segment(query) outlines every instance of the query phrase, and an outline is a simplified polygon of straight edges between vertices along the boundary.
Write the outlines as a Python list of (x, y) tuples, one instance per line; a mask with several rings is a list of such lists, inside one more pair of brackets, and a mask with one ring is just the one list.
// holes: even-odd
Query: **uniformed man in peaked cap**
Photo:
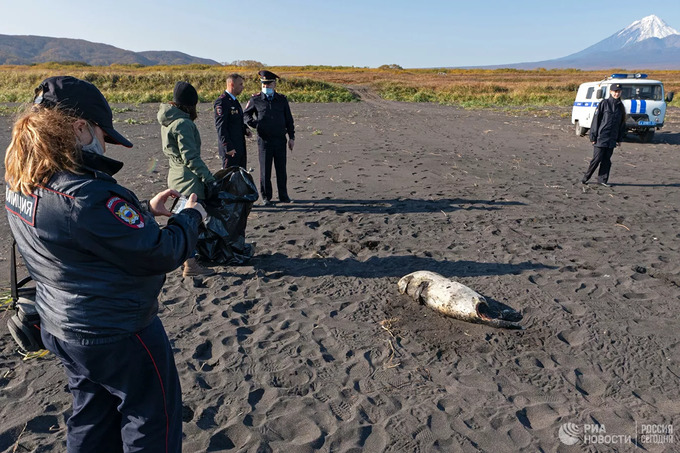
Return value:
[(610, 96), (599, 103), (595, 112), (590, 129), (590, 139), (594, 147), (593, 157), (581, 181), (585, 185), (598, 167), (598, 184), (609, 188), (608, 182), (611, 166), (611, 159), (615, 147), (619, 146), (626, 132), (626, 110), (621, 100), (622, 86), (619, 82), (609, 86)]
[(279, 77), (271, 71), (263, 70), (258, 73), (261, 83), (261, 92), (252, 95), (244, 110), (244, 122), (257, 130), (260, 171), (260, 188), (263, 206), (272, 204), (273, 192), (271, 181), (272, 163), (276, 172), (278, 196), (279, 201), (283, 203), (291, 202), (287, 189), (287, 181), (286, 164), (287, 156), (286, 145), (291, 152), (293, 151), (295, 135), (294, 123), (287, 98), (276, 92), (276, 82)]

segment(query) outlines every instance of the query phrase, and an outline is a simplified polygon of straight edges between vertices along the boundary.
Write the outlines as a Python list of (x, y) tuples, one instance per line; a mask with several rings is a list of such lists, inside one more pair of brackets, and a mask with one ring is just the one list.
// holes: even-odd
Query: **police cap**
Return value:
[(610, 85), (610, 91), (621, 91), (622, 89), (622, 85), (618, 83), (615, 83)]
[(262, 70), (258, 72), (258, 73), (261, 83), (267, 83), (274, 82), (279, 78), (277, 75), (270, 71), (266, 70)]
[(134, 145), (113, 128), (112, 112), (108, 103), (103, 95), (96, 86), (89, 82), (69, 76), (57, 76), (45, 79), (35, 90), (34, 104), (42, 105), (48, 108), (58, 108), (85, 120), (93, 122), (105, 132), (105, 142), (122, 145), (129, 148)]

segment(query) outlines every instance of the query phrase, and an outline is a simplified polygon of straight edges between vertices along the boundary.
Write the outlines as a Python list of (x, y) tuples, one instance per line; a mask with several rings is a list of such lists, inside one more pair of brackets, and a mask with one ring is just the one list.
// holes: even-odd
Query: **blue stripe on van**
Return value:
[(635, 100), (631, 100), (631, 106), (630, 113), (632, 114), (637, 113), (637, 101)]
[(646, 101), (644, 100), (640, 100), (640, 109), (639, 113), (643, 114), (646, 113)]

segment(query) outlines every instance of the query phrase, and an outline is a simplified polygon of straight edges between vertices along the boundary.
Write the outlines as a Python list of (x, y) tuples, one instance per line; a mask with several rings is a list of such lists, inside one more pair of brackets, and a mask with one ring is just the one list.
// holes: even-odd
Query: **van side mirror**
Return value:
[(668, 103), (672, 102), (672, 101), (674, 97), (674, 92), (672, 91), (666, 93), (666, 102)]
[(595, 95), (596, 99), (602, 99), (603, 97), (603, 90), (604, 89), (600, 88), (596, 91)]

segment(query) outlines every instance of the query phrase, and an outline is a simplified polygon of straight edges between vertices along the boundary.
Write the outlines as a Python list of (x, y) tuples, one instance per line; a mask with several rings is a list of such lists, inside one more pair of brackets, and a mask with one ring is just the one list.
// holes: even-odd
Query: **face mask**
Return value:
[(274, 94), (274, 89), (270, 87), (264, 87), (263, 86), (262, 91), (265, 95), (270, 96)]
[(90, 133), (93, 139), (91, 143), (87, 145), (82, 145), (81, 149), (84, 151), (91, 152), (96, 154), (103, 155), (104, 153), (104, 149), (102, 145), (95, 134), (94, 128), (88, 123), (87, 123)]

